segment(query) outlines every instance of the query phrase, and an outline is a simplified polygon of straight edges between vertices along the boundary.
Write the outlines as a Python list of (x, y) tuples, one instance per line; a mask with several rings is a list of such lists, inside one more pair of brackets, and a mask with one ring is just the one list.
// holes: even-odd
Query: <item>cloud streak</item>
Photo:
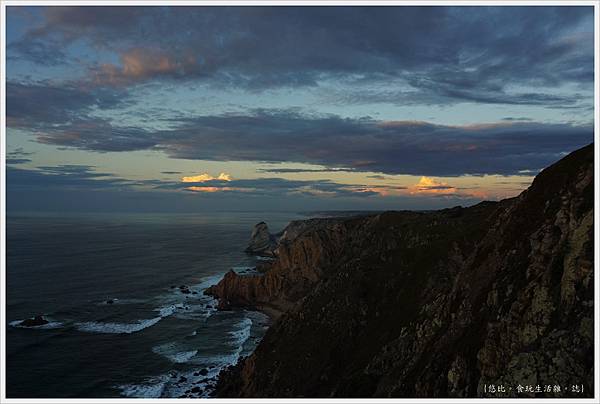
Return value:
[(215, 210), (239, 209), (240, 198), (243, 194), (244, 207), (248, 209), (280, 209), (284, 207), (298, 211), (322, 208), (324, 203), (330, 209), (346, 209), (350, 206), (367, 209), (402, 208), (428, 209), (444, 207), (447, 203), (476, 203), (478, 199), (464, 195), (449, 195), (443, 203), (437, 196), (421, 195), (410, 195), (405, 187), (385, 186), (372, 187), (358, 184), (341, 184), (326, 180), (304, 181), (286, 180), (282, 178), (241, 179), (230, 181), (214, 180), (196, 184), (177, 181), (149, 180), (130, 181), (107, 173), (97, 171), (95, 167), (78, 165), (44, 166), (36, 169), (23, 169), (7, 166), (7, 200), (8, 212), (50, 210), (80, 212), (98, 211), (117, 212), (172, 212), (175, 206), (179, 212), (196, 212), (208, 209)]
[(518, 121), (466, 126), (452, 126), (410, 121), (378, 121), (371, 118), (344, 118), (334, 115), (306, 115), (287, 110), (257, 110), (249, 114), (230, 114), (177, 119), (172, 130), (152, 130), (114, 126), (103, 120), (78, 121), (56, 125), (42, 129), (34, 118), (44, 119), (45, 115), (36, 110), (27, 115), (27, 109), (20, 109), (20, 119), (8, 121), (14, 126), (37, 131), (38, 142), (99, 152), (116, 152), (138, 150), (160, 150), (173, 158), (224, 161), (291, 162), (317, 164), (334, 171), (342, 170), (434, 176), (483, 175), (487, 174), (522, 175), (534, 173), (560, 158), (564, 153), (572, 151), (593, 141), (593, 127)]
[(6, 88), (7, 98), (6, 113), (8, 126), (21, 127), (27, 127), (33, 129), (42, 129), (50, 126), (61, 125), (74, 125), (78, 122), (88, 121), (92, 119), (88, 115), (94, 110), (101, 110), (112, 109), (125, 106), (132, 101), (128, 99), (126, 92), (108, 89), (86, 88), (76, 83), (61, 84), (45, 82), (14, 82), (8, 81)]
[(73, 192), (120, 191), (135, 193), (153, 191), (179, 192), (184, 191), (201, 194), (224, 193), (241, 193), (245, 195), (275, 197), (298, 195), (313, 196), (329, 198), (338, 197), (360, 198), (378, 195), (385, 196), (406, 188), (398, 186), (370, 186), (358, 184), (343, 184), (328, 180), (288, 180), (281, 178), (235, 179), (223, 173), (217, 177), (202, 175), (191, 177), (183, 177), (181, 181), (155, 180), (127, 180), (108, 173), (96, 171), (96, 167), (84, 165), (60, 165), (58, 166), (42, 166), (35, 169), (22, 169), (10, 167), (7, 170), (9, 192), (28, 191), (63, 193), (69, 191)]

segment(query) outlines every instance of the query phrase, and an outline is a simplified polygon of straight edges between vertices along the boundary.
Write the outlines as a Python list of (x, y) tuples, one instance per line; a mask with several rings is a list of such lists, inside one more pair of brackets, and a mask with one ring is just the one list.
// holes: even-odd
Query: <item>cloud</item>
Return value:
[(120, 54), (121, 65), (119, 66), (107, 63), (91, 68), (92, 81), (97, 85), (124, 86), (151, 79), (161, 78), (175, 78), (188, 76), (200, 68), (194, 55), (190, 54), (179, 57), (174, 56), (163, 50), (159, 49), (132, 48)]
[[(375, 82), (381, 85), (400, 82), (407, 87), (406, 91), (349, 91), (340, 98), (357, 102), (430, 103), (469, 102), (527, 105), (571, 105), (585, 98), (591, 100), (591, 92), (579, 97), (561, 95), (552, 90), (569, 83), (583, 88), (592, 84), (594, 70), (593, 7), (523, 7), (401, 7), (42, 7), (43, 21), (29, 30), (23, 37), (9, 41), (14, 52), (37, 63), (61, 59), (61, 55), (50, 56), (57, 51), (56, 43), (62, 43), (64, 48), (79, 41), (104, 51), (117, 52), (120, 61), (100, 61), (89, 72), (99, 85), (128, 86), (151, 81), (181, 81), (198, 80), (214, 86), (230, 86), (255, 91), (283, 87), (317, 86), (326, 81), (343, 82), (349, 80), (370, 90)], [(540, 92), (515, 91), (519, 87), (538, 88)]]
[(483, 190), (476, 187), (460, 188), (451, 185), (445, 182), (426, 176), (422, 176), (417, 183), (412, 186), (407, 188), (409, 194), (422, 197), (427, 197), (453, 199), (472, 199), (484, 200), (488, 199), (487, 193)]
[(61, 46), (57, 44), (36, 39), (23, 39), (21, 40), (12, 42), (7, 45), (8, 62), (15, 61), (31, 61), (38, 65), (52, 67), (67, 64), (67, 56)]
[(7, 193), (17, 190), (27, 189), (44, 190), (48, 191), (81, 190), (87, 191), (92, 190), (122, 189), (130, 187), (136, 183), (124, 179), (113, 176), (112, 174), (95, 171), (95, 167), (84, 165), (60, 165), (58, 166), (43, 166), (36, 169), (23, 169), (11, 167), (7, 167)]
[(95, 167), (80, 165), (65, 165), (63, 166), (40, 167), (36, 169), (23, 169), (10, 166), (6, 167), (6, 191), (7, 214), (10, 215), (18, 211), (34, 212), (47, 211), (72, 212), (106, 211), (113, 213), (117, 211), (154, 211), (158, 209), (166, 211), (178, 201), (164, 197), (164, 193), (156, 192), (142, 192), (137, 186), (142, 184), (116, 177), (110, 174), (96, 171)]
[(158, 141), (154, 138), (153, 134), (141, 129), (130, 127), (116, 127), (104, 120), (99, 119), (88, 121), (78, 122), (69, 125), (56, 127), (50, 129), (40, 130), (37, 133), (37, 141), (44, 144), (52, 144), (62, 146), (72, 146), (76, 144), (82, 145), (87, 144), (86, 146), (80, 148), (102, 152), (116, 152), (131, 151), (149, 149), (157, 145)]
[(9, 165), (15, 165), (22, 164), (26, 163), (31, 162), (31, 159), (19, 158), (6, 158), (6, 164)]
[[(200, 175), (195, 177), (188, 177), (187, 181), (174, 182), (170, 181), (160, 181), (154, 185), (156, 189), (184, 190), (201, 193), (240, 192), (246, 195), (255, 195), (274, 197), (296, 195), (304, 195), (324, 197), (342, 197), (359, 198), (377, 195), (384, 196), (395, 194), (407, 188), (400, 186), (372, 186), (360, 184), (341, 184), (328, 179), (318, 180), (291, 180), (279, 178), (233, 179), (217, 178), (206, 175)], [(197, 179), (192, 183), (191, 178)]]
[[(142, 150), (159, 150), (174, 158), (198, 160), (228, 161), (289, 162), (316, 164), (334, 170), (341, 168), (356, 171), (433, 176), (483, 175), (487, 174), (520, 175), (543, 168), (557, 160), (563, 155), (593, 141), (593, 127), (564, 124), (549, 124), (534, 122), (503, 122), (484, 125), (452, 126), (410, 121), (378, 121), (371, 118), (344, 118), (334, 115), (308, 115), (286, 110), (257, 110), (250, 114), (232, 114), (200, 116), (178, 119), (169, 130), (147, 130), (136, 128), (114, 126), (104, 120), (94, 120), (54, 126), (42, 130), (36, 127), (38, 142), (100, 152)], [(32, 118), (22, 120), (26, 123), (36, 121)]]
[(35, 153), (31, 152), (26, 152), (21, 146), (15, 149), (6, 153), (6, 161), (5, 159), (7, 165), (14, 165), (23, 164), (31, 162), (31, 158), (27, 158)]
[(219, 192), (223, 192), (238, 191), (242, 192), (249, 191), (243, 188), (229, 187), (222, 187), (200, 186), (191, 186), (184, 189), (195, 192), (206, 192), (210, 193)]
[(13, 150), (8, 152), (7, 151), (7, 156), (16, 157), (30, 156), (34, 154), (34, 152), (29, 152), (25, 151), (25, 149), (21, 147), (18, 147)]
[(126, 106), (129, 102), (126, 92), (95, 88), (77, 87), (75, 83), (67, 84), (58, 84), (46, 82), (14, 82), (8, 81), (6, 88), (7, 100), (6, 108), (7, 126), (12, 127), (39, 129), (57, 125), (74, 125), (78, 122), (90, 120), (89, 114), (95, 109), (103, 110)]
[(385, 185), (370, 185), (368, 186), (360, 186), (354, 187), (354, 192), (366, 193), (371, 194), (375, 194), (386, 197), (391, 196), (402, 196), (406, 195), (406, 191), (408, 187), (401, 186)]
[[(95, 166), (81, 165), (59, 165), (57, 166), (40, 166), (34, 169), (20, 169), (12, 167), (7, 168), (8, 175), (9, 193), (21, 189), (50, 190), (54, 192), (77, 191), (85, 192), (90, 191), (121, 191), (136, 192), (142, 189), (160, 191), (190, 191), (200, 193), (239, 192), (246, 194), (269, 196), (277, 196), (297, 194), (314, 195), (337, 197), (363, 197), (383, 193), (371, 190), (365, 185), (342, 184), (327, 180), (288, 180), (280, 178), (234, 179), (228, 174), (222, 172), (217, 178), (206, 174), (190, 177), (183, 177), (180, 181), (158, 180), (129, 180), (118, 177), (110, 173), (97, 171)], [(386, 188), (400, 190), (404, 187), (388, 187), (383, 186), (374, 188), (381, 190)]]
[(457, 192), (457, 188), (451, 186), (444, 182), (439, 182), (434, 179), (430, 177), (422, 176), (417, 184), (412, 187), (410, 191), (413, 194), (423, 193), (434, 194), (454, 194)]
[(143, 195), (147, 206), (165, 202), (165, 194), (171, 195), (167, 199), (171, 200), (171, 205), (177, 205), (190, 194), (212, 198), (218, 195), (243, 196), (250, 198), (262, 198), (266, 200), (280, 200), (284, 198), (301, 196), (313, 198), (342, 198), (361, 199), (366, 197), (390, 195), (389, 190), (393, 192), (403, 189), (402, 187), (377, 187), (373, 189), (359, 184), (342, 184), (327, 180), (298, 181), (279, 178), (232, 179), (227, 173), (213, 179), (199, 178), (197, 182), (170, 181), (164, 180), (129, 180), (117, 177), (109, 173), (97, 171), (95, 166), (81, 165), (60, 165), (58, 166), (41, 166), (34, 169), (21, 169), (9, 166), (7, 170), (7, 181), (8, 193), (13, 199), (31, 199), (31, 195), (49, 194), (58, 205), (77, 205), (79, 199), (89, 202), (95, 196), (103, 200), (110, 196), (117, 203), (131, 201)]
[(504, 121), (532, 121), (532, 119), (527, 117), (505, 117), (501, 119)]
[(324, 168), (320, 169), (304, 168), (262, 168), (257, 170), (257, 172), (272, 173), (280, 174), (289, 173), (297, 173), (318, 172), (351, 172), (356, 171), (355, 169), (343, 168)]
[(578, 93), (572, 94), (555, 94), (539, 92), (526, 92), (506, 91), (499, 87), (488, 89), (474, 86), (464, 89), (455, 83), (441, 83), (433, 76), (425, 77), (410, 77), (405, 81), (401, 80), (395, 87), (410, 86), (411, 90), (389, 90), (395, 86), (388, 82), (386, 88), (381, 90), (371, 88), (341, 89), (333, 92), (329, 88), (323, 98), (329, 102), (348, 104), (391, 104), (400, 106), (413, 105), (445, 105), (466, 102), (484, 104), (530, 105), (543, 106), (549, 108), (565, 108), (584, 109), (591, 99), (590, 95)]
[(226, 173), (220, 173), (216, 178), (206, 173), (194, 176), (185, 176), (181, 178), (181, 181), (185, 183), (199, 183), (211, 181), (216, 180), (225, 181), (227, 182), (232, 181), (232, 177)]
[(111, 40), (116, 41), (124, 41), (124, 35), (131, 34), (144, 36), (143, 32), (136, 32), (138, 28), (137, 24), (154, 12), (152, 7), (132, 7), (128, 6), (120, 7), (72, 7), (55, 6), (38, 8), (42, 13), (44, 18), (42, 22), (31, 27), (26, 36), (33, 39), (51, 38), (56, 40), (60, 40), (64, 43), (69, 43), (79, 39), (87, 38), (97, 44), (109, 45)]
[[(219, 180), (197, 184), (174, 181), (148, 180), (131, 181), (116, 177), (108, 173), (99, 172), (92, 166), (67, 165), (42, 167), (35, 169), (22, 169), (10, 166), (6, 167), (7, 179), (7, 212), (9, 216), (19, 211), (102, 212), (171, 212), (175, 209), (179, 212), (200, 212), (208, 210), (239, 210), (241, 198), (245, 209), (258, 211), (275, 210), (304, 211), (322, 209), (325, 203), (328, 209), (430, 209), (439, 208), (455, 203), (476, 203), (478, 199), (450, 196), (442, 201), (437, 198), (422, 195), (414, 196), (407, 193), (400, 195), (401, 187), (386, 197), (381, 197), (383, 189), (369, 190), (367, 186), (359, 185), (338, 184), (330, 181), (291, 181), (279, 178), (233, 180), (229, 183)], [(201, 190), (185, 190), (187, 186), (205, 187)]]

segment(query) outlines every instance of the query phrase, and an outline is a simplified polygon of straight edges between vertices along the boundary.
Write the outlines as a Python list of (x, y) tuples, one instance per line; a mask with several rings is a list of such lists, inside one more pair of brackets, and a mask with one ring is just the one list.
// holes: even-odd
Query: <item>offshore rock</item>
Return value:
[(34, 316), (36, 317), (26, 319), (20, 322), (19, 325), (23, 327), (34, 327), (44, 325), (49, 323), (49, 321), (44, 318), (44, 317), (40, 315)]
[(248, 247), (246, 248), (245, 252), (252, 254), (263, 256), (273, 256), (276, 245), (276, 240), (275, 236), (271, 235), (268, 228), (267, 224), (265, 222), (261, 222), (256, 224), (251, 235)]

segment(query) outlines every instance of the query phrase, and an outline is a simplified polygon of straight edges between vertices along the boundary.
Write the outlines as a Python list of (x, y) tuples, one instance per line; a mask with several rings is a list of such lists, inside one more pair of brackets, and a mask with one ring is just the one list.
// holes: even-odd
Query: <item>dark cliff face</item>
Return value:
[[(531, 187), (518, 197), (496, 203), (487, 202), (468, 208), (456, 208), (433, 212), (389, 212), (369, 217), (314, 221), (288, 242), (279, 243), (277, 259), (263, 276), (244, 278), (231, 274), (211, 291), (231, 305), (270, 307), (282, 313), (253, 354), (222, 374), (216, 394), (223, 397), (486, 397), (484, 384), (585, 386), (584, 392), (573, 396), (590, 397), (593, 393), (593, 144), (569, 155), (537, 176)], [(515, 390), (505, 395), (516, 396)]]

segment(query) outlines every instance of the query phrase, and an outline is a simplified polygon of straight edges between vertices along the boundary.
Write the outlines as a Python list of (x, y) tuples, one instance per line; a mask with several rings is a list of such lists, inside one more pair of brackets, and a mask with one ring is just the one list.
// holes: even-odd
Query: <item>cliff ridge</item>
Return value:
[[(594, 326), (593, 259), (594, 154), (592, 144), (571, 154), (541, 172), (528, 189), (515, 198), (432, 212), (389, 212), (363, 217), (315, 220), (299, 225), (278, 240), (273, 262), (262, 275), (242, 276), (231, 273), (209, 291), (228, 307), (240, 306), (271, 310), (278, 317), (253, 354), (221, 374), (216, 394), (221, 397), (592, 397), (594, 388), (593, 371)], [(516, 392), (517, 385), (584, 385), (582, 393)], [(491, 396), (485, 392), (487, 384), (512, 386), (513, 390)]]

